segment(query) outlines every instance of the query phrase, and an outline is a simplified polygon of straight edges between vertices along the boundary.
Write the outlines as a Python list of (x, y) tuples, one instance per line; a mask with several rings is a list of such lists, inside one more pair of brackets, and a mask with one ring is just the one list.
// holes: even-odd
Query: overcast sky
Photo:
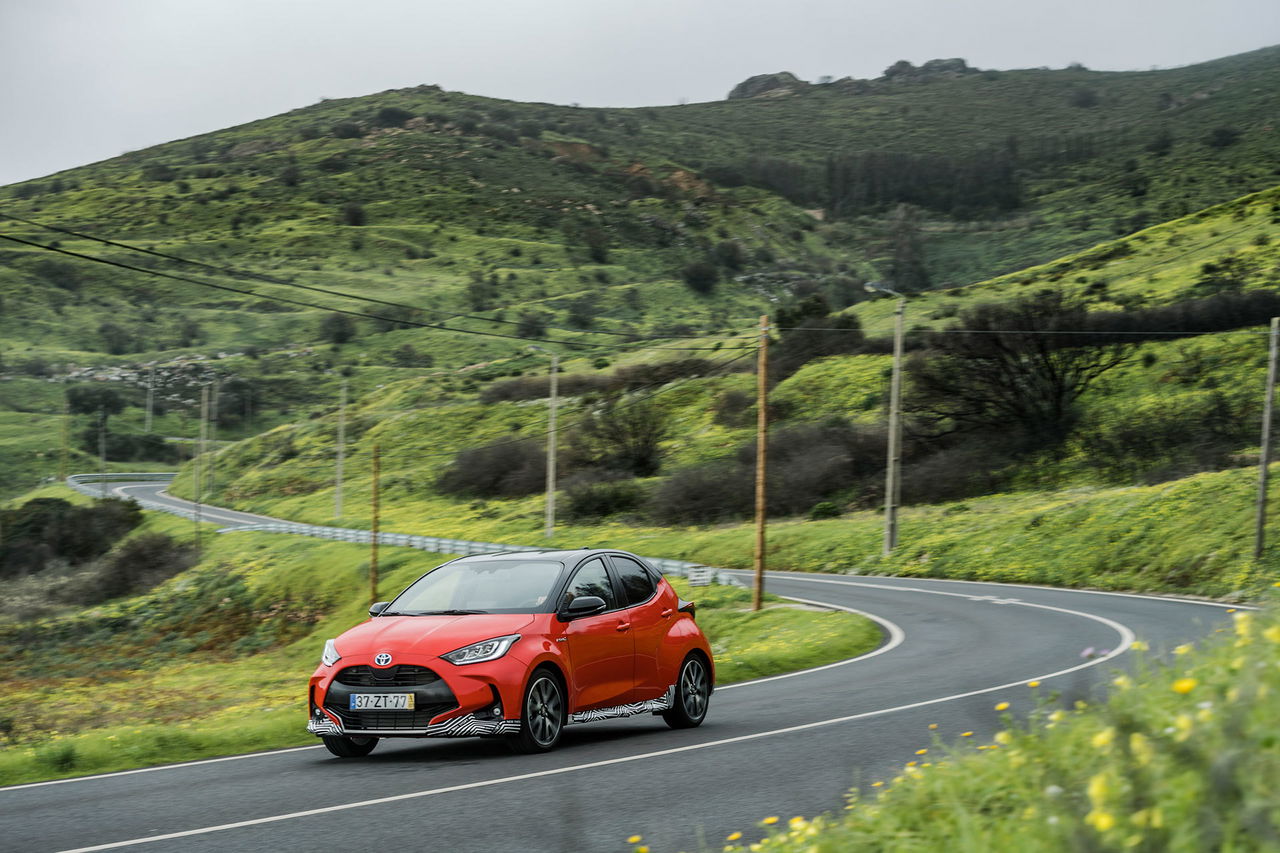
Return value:
[(740, 79), (786, 69), (809, 81), (823, 75), (873, 77), (897, 59), (960, 57), (981, 68), (1060, 67), (1079, 61), (1093, 69), (1128, 70), (1189, 64), (1280, 43), (1279, 0), (729, 0), (266, 0), (0, 0), (0, 185), (45, 175), (140, 148), (261, 118), (330, 98), (354, 96), (423, 83), (494, 97), (589, 106), (645, 106), (721, 99)]

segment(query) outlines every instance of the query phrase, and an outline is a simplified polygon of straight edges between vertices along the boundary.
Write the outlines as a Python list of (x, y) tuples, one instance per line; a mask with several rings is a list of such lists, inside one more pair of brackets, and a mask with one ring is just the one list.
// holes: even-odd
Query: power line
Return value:
[[(403, 309), (443, 315), (450, 319), (467, 319), (509, 325), (520, 325), (517, 321), (423, 307), (320, 287), (279, 278), (255, 271), (238, 269), (185, 258), (148, 248), (125, 243), (22, 217), (0, 208), (0, 214), (9, 219), (53, 231), (127, 250), (203, 268), (234, 278), (248, 278), (286, 287), (292, 287), (347, 299)], [(558, 331), (626, 337), (635, 337), (633, 333), (608, 330), (581, 330), (550, 326), (546, 328)], [(684, 335), (649, 336), (648, 340), (698, 339), (702, 336)]]
[[(1, 239), (89, 261), (132, 271), (271, 301), (301, 306), (366, 319), (376, 320), (421, 328), (498, 338), (523, 342), (532, 341), (555, 344), (575, 348), (635, 349), (643, 344), (620, 348), (616, 345), (529, 337), (502, 333), (449, 327), (438, 324), (394, 318), (328, 306), (282, 296), (266, 295), (258, 292), (146, 268), (68, 250), (0, 233)], [(718, 346), (714, 347), (665, 347), (664, 349), (686, 351), (712, 351), (754, 348), (733, 346), (729, 347)]]

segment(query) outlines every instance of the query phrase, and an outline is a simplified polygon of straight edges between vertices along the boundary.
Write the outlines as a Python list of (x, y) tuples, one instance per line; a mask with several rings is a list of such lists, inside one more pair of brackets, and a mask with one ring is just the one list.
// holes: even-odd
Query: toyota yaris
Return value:
[(367, 756), (382, 737), (505, 736), (518, 752), (543, 752), (556, 746), (566, 725), (649, 713), (661, 715), (672, 728), (697, 727), (705, 718), (714, 682), (714, 666), (709, 644), (694, 620), (694, 604), (682, 601), (661, 575), (637, 556), (613, 550), (505, 552), (450, 560), (421, 577), (390, 602), (373, 604), (367, 621), (326, 642), (319, 667), (311, 677), (309, 727), (337, 757)]

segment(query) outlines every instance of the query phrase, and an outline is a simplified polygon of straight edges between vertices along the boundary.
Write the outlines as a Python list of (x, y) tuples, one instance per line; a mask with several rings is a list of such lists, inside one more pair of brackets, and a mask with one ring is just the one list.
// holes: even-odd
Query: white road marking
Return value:
[[(1135, 639), (1134, 633), (1126, 626), (1104, 617), (1064, 608), (1019, 602), (1025, 606), (1075, 615), (1105, 624), (1120, 634), (1120, 641), (1114, 650), (1103, 656), (1062, 670), (976, 690), (907, 704), (718, 740), (546, 770), (390, 796), (182, 831), (66, 850), (60, 853), (87, 853), (177, 839), (398, 802), (623, 764), (821, 728), (991, 693), (1024, 685), (1031, 680), (1046, 681), (1106, 662), (1125, 652)], [(972, 600), (975, 596), (914, 588), (900, 588), (904, 591), (960, 597)], [(850, 585), (877, 586), (855, 583)]]
[(317, 745), (258, 752), (171, 764), (71, 778), (21, 784), (0, 788), (0, 793), (6, 793), (15, 790), (98, 780), (166, 770), (170, 770), (231, 761), (272, 756), (307, 750), (321, 749), (321, 745)]

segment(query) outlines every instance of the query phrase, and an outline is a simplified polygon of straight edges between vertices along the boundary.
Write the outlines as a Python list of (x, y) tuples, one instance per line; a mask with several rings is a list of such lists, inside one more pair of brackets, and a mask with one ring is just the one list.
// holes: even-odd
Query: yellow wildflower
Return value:
[(1154, 750), (1151, 745), (1149, 738), (1138, 732), (1130, 734), (1129, 743), (1130, 751), (1139, 765), (1145, 765), (1149, 763), (1154, 754)]
[(1135, 651), (1145, 651), (1149, 650), (1149, 645), (1141, 640), (1135, 640), (1131, 643), (1130, 648)]
[(1096, 808), (1105, 802), (1112, 790), (1106, 772), (1096, 774), (1091, 777), (1087, 785), (1086, 792), (1091, 804)]
[(931, 730), (935, 730), (939, 727), (937, 723), (932, 723), (927, 726)]
[(998, 711), (1003, 711), (1007, 710), (1010, 706), (1008, 702), (1000, 702), (994, 706), (994, 709)]
[(1263, 637), (1271, 643), (1280, 644), (1280, 625), (1273, 625), (1263, 631)]
[(727, 836), (726, 839), (728, 841), (736, 841), (742, 838), (742, 833), (739, 831), (735, 831)]
[(1041, 682), (1037, 680), (1032, 681), (1028, 682), (1028, 687), (1033, 688), (1037, 688), (1040, 686)]
[(1115, 732), (1114, 728), (1108, 727), (1096, 733), (1091, 739), (1091, 743), (1095, 748), (1102, 749), (1108, 748), (1112, 743), (1114, 738)]
[(882, 787), (884, 783), (882, 782), (884, 781), (877, 781), (872, 783), (872, 787)]
[(1099, 832), (1106, 832), (1114, 828), (1116, 824), (1116, 818), (1108, 812), (1095, 810), (1090, 812), (1084, 820), (1091, 825)]
[(1174, 728), (1176, 732), (1175, 739), (1180, 742), (1184, 742), (1189, 738), (1193, 728), (1193, 722), (1190, 716), (1186, 714), (1179, 714), (1175, 717), (1174, 724)]
[(769, 816), (763, 819), (762, 823), (766, 825), (771, 825), (775, 824), (779, 821), (779, 817), (775, 816)]
[(929, 749), (923, 748), (922, 749), (918, 749), (915, 753), (917, 755), (923, 755), (927, 753)]
[(1124, 673), (1112, 680), (1113, 685), (1120, 689), (1127, 689), (1133, 685), (1132, 680)]
[(1233, 616), (1235, 632), (1239, 637), (1247, 638), (1252, 634), (1253, 620), (1252, 614), (1247, 612), (1238, 613)]
[(1193, 646), (1189, 644), (1182, 644), (1175, 647), (1173, 651), (1175, 655), (1184, 655), (1192, 651)]
[(1012, 742), (1012, 735), (1007, 731), (1002, 730), (996, 733), (993, 738), (998, 744), (1007, 745)]
[(1198, 680), (1190, 677), (1184, 677), (1174, 681), (1172, 688), (1175, 692), (1184, 695), (1191, 692), (1198, 684)]
[(642, 836), (637, 834), (631, 836), (627, 838), (627, 843), (632, 844), (636, 844), (642, 841)]
[(807, 823), (806, 819), (802, 816), (793, 816), (788, 823), (793, 828), (803, 828)]
[(1059, 709), (1049, 713), (1048, 720), (1055, 723), (1060, 722), (1066, 717), (1066, 712), (1060, 709)]
[(966, 731), (966, 732), (961, 733), (961, 737), (972, 737), (974, 733), (974, 732), (970, 731)]

